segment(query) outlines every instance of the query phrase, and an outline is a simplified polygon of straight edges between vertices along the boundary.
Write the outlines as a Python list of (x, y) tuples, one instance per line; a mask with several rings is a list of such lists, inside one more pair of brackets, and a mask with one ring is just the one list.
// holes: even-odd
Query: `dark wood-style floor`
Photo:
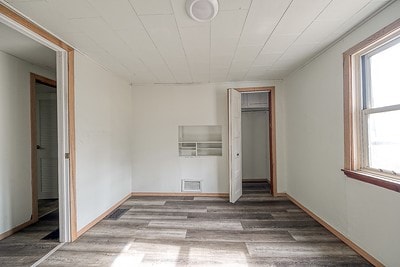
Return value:
[(39, 218), (48, 214), (58, 209), (59, 206), (58, 199), (39, 199), (38, 202), (38, 214)]
[(58, 210), (53, 211), (44, 216), (36, 223), (3, 240), (0, 241), (0, 266), (31, 266), (59, 244), (58, 239), (42, 240), (45, 237), (54, 231), (59, 228)]
[(370, 266), (367, 262), (287, 199), (283, 198), (272, 198), (265, 188), (253, 183), (244, 185), (244, 196), (235, 204), (230, 204), (227, 199), (198, 197), (132, 197), (119, 208), (121, 212), (126, 211), (119, 219), (104, 219), (74, 243), (66, 244), (49, 257), (41, 266), (212, 266), (216, 265), (227, 266)]

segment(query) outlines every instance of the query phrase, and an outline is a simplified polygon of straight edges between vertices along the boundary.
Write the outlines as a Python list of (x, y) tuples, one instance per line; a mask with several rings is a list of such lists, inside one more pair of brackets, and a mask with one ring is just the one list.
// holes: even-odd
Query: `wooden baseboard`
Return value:
[(384, 266), (384, 265), (364, 250), (349, 239), (326, 222), (311, 211), (305, 207), (299, 202), (291, 196), (289, 194), (285, 194), (290, 200), (309, 215), (323, 226), (329, 231), (342, 241), (360, 255), (373, 265), (379, 267)]
[(276, 193), (275, 192), (274, 197), (287, 197), (289, 196), (285, 193)]
[(95, 225), (103, 219), (108, 215), (122, 204), (128, 199), (131, 197), (131, 193), (129, 194), (115, 204), (110, 208), (103, 213), (94, 220), (82, 228), (82, 229), (77, 232), (77, 238), (78, 238)]
[(185, 196), (204, 197), (222, 197), (226, 198), (230, 196), (229, 195), (228, 193), (192, 193), (184, 192), (186, 193), (179, 192), (175, 193), (159, 192), (134, 192), (133, 191), (132, 196), (161, 196), (159, 197), (166, 196)]
[(5, 232), (0, 234), (0, 240), (4, 239), (19, 231), (32, 224), (36, 222), (37, 220), (32, 219), (15, 227)]

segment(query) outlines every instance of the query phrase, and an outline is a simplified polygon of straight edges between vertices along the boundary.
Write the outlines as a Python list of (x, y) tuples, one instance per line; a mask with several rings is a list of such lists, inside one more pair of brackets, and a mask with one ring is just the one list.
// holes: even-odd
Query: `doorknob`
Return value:
[(239, 153), (237, 153), (236, 156), (239, 156)]
[(43, 149), (40, 145), (36, 145), (36, 149)]

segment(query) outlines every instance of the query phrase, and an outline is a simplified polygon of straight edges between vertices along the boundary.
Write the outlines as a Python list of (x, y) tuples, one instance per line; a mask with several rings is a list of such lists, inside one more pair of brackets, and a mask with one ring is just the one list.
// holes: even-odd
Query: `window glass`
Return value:
[(370, 108), (380, 107), (398, 104), (400, 104), (400, 40), (394, 40), (396, 44), (386, 49), (375, 54), (369, 58), (370, 66), (370, 91), (371, 95), (370, 104)]
[(400, 175), (400, 110), (395, 111), (385, 112), (380, 113), (370, 114), (368, 118), (368, 147), (369, 167), (376, 169), (380, 169), (388, 171), (393, 171)]

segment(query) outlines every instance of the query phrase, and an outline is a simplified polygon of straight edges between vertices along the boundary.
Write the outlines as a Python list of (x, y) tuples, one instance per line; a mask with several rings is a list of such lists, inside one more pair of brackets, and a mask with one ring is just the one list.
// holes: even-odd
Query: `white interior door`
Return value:
[(241, 197), (242, 193), (242, 171), (241, 130), (241, 93), (234, 89), (229, 89), (228, 92), (229, 131), (229, 172), (230, 194), (230, 202), (233, 203), (237, 201)]
[(53, 87), (51, 92), (36, 94), (37, 139), (37, 159), (38, 195), (38, 199), (51, 199), (58, 198), (58, 150), (57, 127), (57, 101), (55, 89)]

